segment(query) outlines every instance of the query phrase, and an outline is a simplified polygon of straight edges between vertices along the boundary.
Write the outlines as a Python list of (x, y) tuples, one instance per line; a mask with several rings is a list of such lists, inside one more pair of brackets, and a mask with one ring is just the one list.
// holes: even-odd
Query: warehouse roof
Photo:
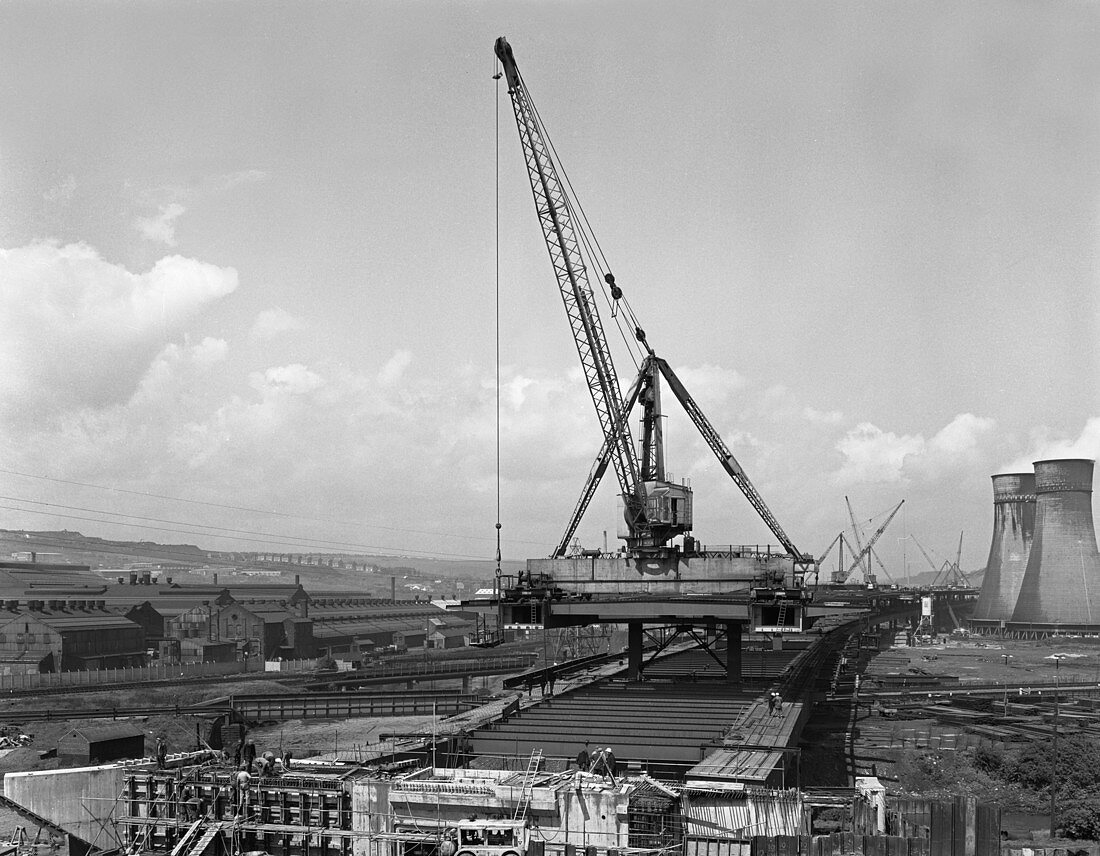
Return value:
[(123, 616), (110, 613), (73, 614), (40, 612), (34, 614), (45, 623), (60, 632), (90, 629), (100, 630), (105, 629), (118, 629), (141, 628), (138, 624)]

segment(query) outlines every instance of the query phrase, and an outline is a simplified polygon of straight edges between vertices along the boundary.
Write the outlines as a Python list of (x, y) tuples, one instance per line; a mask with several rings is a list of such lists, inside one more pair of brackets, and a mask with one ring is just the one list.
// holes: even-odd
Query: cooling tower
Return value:
[(1034, 535), (1023, 580), (1012, 617), (1012, 623), (1058, 625), (1100, 625), (1100, 556), (1098, 552), (1091, 505), (1094, 461), (1085, 459), (1044, 460), (1035, 463), (1036, 510)]
[(972, 617), (981, 620), (1010, 620), (1024, 579), (1035, 526), (1035, 477), (1033, 473), (992, 475), (994, 524), (992, 540), (981, 591)]

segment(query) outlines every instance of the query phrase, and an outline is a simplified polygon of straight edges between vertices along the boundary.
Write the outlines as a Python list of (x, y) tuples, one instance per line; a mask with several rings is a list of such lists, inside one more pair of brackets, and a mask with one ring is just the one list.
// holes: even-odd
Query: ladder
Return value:
[(788, 606), (788, 603), (785, 599), (780, 601), (777, 623), (777, 627), (781, 628), (786, 626), (786, 622)]
[(532, 795), (534, 779), (541, 764), (542, 756), (542, 749), (536, 749), (532, 751), (524, 777), (520, 797), (512, 820), (518, 822), (524, 820)]

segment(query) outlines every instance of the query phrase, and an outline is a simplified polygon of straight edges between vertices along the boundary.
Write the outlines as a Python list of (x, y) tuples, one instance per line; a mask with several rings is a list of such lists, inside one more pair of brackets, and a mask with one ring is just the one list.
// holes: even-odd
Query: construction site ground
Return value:
[[(815, 734), (835, 750), (843, 743), (841, 752), (817, 753), (832, 759), (821, 762), (818, 771), (838, 781), (846, 775), (879, 775), (891, 791), (914, 793), (945, 786), (955, 793), (966, 793), (1003, 806), (1003, 827), (1013, 832), (1013, 839), (1028, 845), (1044, 839), (1049, 823), (1045, 800), (988, 778), (968, 761), (969, 750), (990, 742), (990, 738), (968, 731), (964, 723), (944, 721), (916, 710), (900, 709), (885, 716), (851, 696), (823, 705), (810, 727), (809, 744)], [(1100, 639), (1062, 638), (1034, 641), (952, 636), (942, 636), (933, 644), (911, 647), (897, 643), (869, 659), (862, 684), (866, 689), (878, 674), (899, 673), (959, 678), (957, 689), (964, 692), (967, 684), (1005, 684), (1005, 696), (987, 702), (994, 714), (1005, 697), (1011, 704), (1032, 699), (1026, 694), (1028, 683), (1049, 684), (1055, 680), (1055, 655), (1059, 655), (1057, 670), (1059, 683), (1090, 682), (1100, 685)]]

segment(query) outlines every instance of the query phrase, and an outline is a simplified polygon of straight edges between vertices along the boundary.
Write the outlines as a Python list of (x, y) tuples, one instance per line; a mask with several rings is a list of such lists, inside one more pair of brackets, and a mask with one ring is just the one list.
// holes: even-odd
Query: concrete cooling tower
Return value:
[(1100, 556), (1098, 552), (1091, 503), (1094, 461), (1085, 459), (1042, 460), (1035, 463), (1035, 530), (1023, 580), (1012, 617), (1012, 624), (1092, 626), (1100, 626)]
[(1030, 473), (992, 475), (994, 524), (992, 540), (981, 591), (973, 615), (974, 620), (1011, 621), (1025, 574), (1035, 526), (1035, 475)]

